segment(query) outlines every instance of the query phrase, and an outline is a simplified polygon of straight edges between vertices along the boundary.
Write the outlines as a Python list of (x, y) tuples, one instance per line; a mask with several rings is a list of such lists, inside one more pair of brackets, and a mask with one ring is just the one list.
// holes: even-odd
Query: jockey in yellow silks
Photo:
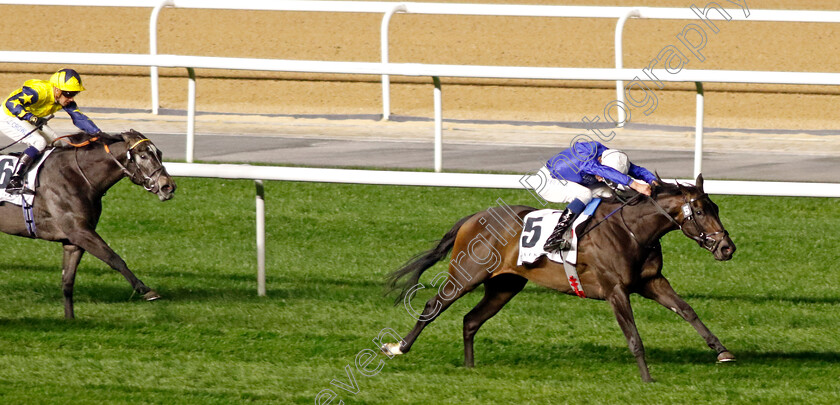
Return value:
[(48, 145), (57, 138), (56, 134), (47, 124), (48, 117), (63, 108), (71, 117), (75, 126), (91, 135), (101, 133), (100, 129), (86, 116), (80, 112), (74, 99), (77, 94), (85, 89), (78, 73), (72, 69), (61, 69), (48, 80), (27, 80), (22, 87), (12, 92), (2, 105), (4, 114), (0, 120), (0, 132), (15, 141), (29, 145), (25, 150), (5, 190), (12, 194), (20, 194), (28, 191), (23, 188), (23, 175)]

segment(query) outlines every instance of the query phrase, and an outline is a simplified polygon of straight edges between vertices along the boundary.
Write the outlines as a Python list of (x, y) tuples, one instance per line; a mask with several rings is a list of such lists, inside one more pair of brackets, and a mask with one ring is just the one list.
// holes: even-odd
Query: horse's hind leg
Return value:
[(474, 367), (474, 337), (477, 332), (484, 322), (491, 318), (497, 313), (517, 294), (523, 289), (527, 282), (526, 278), (512, 274), (505, 274), (490, 279), (484, 283), (485, 289), (485, 293), (482, 299), (464, 318), (463, 334), (464, 342), (465, 367)]
[[(453, 283), (452, 278), (452, 274), (450, 274), (449, 279), (439, 288), (439, 292), (426, 303), (424, 309), (420, 315), (416, 317), (418, 320), (414, 327), (406, 336), (401, 344), (392, 343), (388, 343), (382, 346), (381, 350), (390, 356), (394, 355), (407, 353), (423, 329), (432, 322), (453, 303), (467, 293), (473, 290), (473, 289), (484, 280), (473, 280), (468, 283)], [(447, 287), (463, 286), (459, 288), (447, 288)], [(410, 301), (405, 304), (410, 306)]]
[(84, 250), (72, 244), (64, 244), (63, 249), (62, 280), (62, 285), (65, 302), (65, 319), (75, 319), (73, 298), (74, 284), (77, 268), (84, 252)]
[(706, 342), (709, 347), (716, 351), (718, 362), (728, 362), (735, 361), (735, 357), (725, 348), (719, 340), (705, 325), (699, 318), (691, 306), (682, 299), (673, 289), (668, 281), (663, 277), (657, 277), (647, 283), (640, 293), (645, 297), (653, 300), (675, 312), (693, 326), (700, 335)]
[(77, 225), (74, 232), (68, 232), (68, 238), (71, 243), (80, 247), (104, 262), (115, 270), (122, 274), (131, 285), (134, 291), (143, 295), (145, 299), (151, 301), (160, 298), (158, 294), (147, 286), (133, 274), (121, 257), (109, 247), (105, 241), (94, 231), (81, 226)]

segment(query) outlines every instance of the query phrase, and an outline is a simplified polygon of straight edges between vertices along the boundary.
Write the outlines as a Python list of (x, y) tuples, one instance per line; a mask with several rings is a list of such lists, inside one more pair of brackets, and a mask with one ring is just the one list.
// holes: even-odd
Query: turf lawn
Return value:
[[(61, 245), (3, 235), (0, 271), (0, 404), (94, 403), (139, 404), (314, 403), (318, 393), (331, 388), (345, 404), (696, 403), (840, 403), (840, 231), (840, 199), (713, 196), (738, 249), (733, 260), (721, 263), (678, 232), (664, 238), (665, 274), (715, 334), (739, 358), (736, 364), (720, 365), (693, 328), (670, 311), (640, 297), (631, 298), (655, 384), (644, 384), (607, 303), (564, 296), (531, 284), (481, 330), (476, 339), (476, 369), (462, 368), (461, 317), (480, 299), (480, 290), (457, 302), (423, 333), (410, 354), (390, 360), (380, 355), (367, 366), (371, 370), (384, 360), (376, 375), (362, 376), (353, 363), (376, 347), (372, 341), (386, 327), (405, 335), (415, 321), (383, 293), (383, 276), (441, 237), (458, 218), (493, 205), (499, 196), (511, 205), (535, 203), (526, 191), (343, 185), (267, 182), (267, 297), (256, 296), (253, 182), (180, 178), (176, 198), (165, 203), (124, 180), (107, 194), (99, 231), (144, 282), (164, 296), (151, 304), (134, 295), (122, 277), (88, 254), (82, 261), (76, 283), (76, 321), (64, 321), (60, 286)], [(424, 282), (443, 269), (441, 264), (425, 273)], [(358, 390), (348, 388), (350, 369)]]

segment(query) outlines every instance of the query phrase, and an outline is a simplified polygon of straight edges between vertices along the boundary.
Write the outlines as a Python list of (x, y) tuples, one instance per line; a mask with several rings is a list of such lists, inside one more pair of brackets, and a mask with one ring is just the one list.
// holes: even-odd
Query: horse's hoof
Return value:
[(390, 357), (403, 354), (400, 347), (399, 343), (385, 343), (380, 348), (382, 352)]
[(153, 290), (149, 290), (148, 292), (143, 295), (144, 299), (148, 301), (153, 301), (161, 298), (161, 296)]
[(734, 355), (727, 351), (725, 351), (720, 353), (717, 357), (717, 363), (726, 363), (735, 362), (736, 360)]

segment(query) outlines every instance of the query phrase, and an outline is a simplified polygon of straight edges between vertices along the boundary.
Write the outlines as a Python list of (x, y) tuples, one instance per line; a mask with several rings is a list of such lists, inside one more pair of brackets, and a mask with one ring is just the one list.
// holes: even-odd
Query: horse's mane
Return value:
[[(76, 133), (61, 137), (61, 139), (54, 143), (54, 147), (58, 149), (73, 149), (77, 147), (72, 145), (69, 143), (80, 144), (90, 140), (92, 136), (83, 131), (81, 131)], [(79, 147), (83, 149), (92, 149), (97, 148), (99, 144), (111, 145), (115, 143), (122, 142), (121, 136), (109, 135), (104, 136), (100, 136), (98, 142), (92, 142), (86, 145)]]

